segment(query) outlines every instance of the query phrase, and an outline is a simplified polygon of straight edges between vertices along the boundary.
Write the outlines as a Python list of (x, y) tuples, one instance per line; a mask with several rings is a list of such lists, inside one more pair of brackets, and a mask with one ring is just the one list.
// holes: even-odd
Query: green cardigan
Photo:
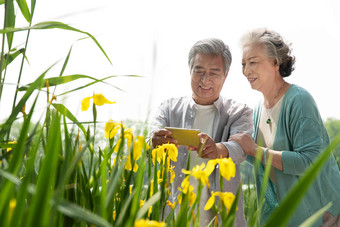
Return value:
[[(262, 211), (261, 224), (263, 224), (277, 205), (278, 201), (282, 200), (291, 187), (311, 164), (316, 157), (329, 145), (329, 140), (328, 135), (321, 118), (316, 104), (311, 95), (304, 89), (296, 85), (291, 85), (283, 99), (278, 121), (276, 134), (274, 139), (273, 146), (274, 150), (282, 151), (282, 156), (283, 172), (275, 168), (275, 172), (276, 186), (270, 180), (267, 190), (265, 194), (266, 200)], [(331, 201), (333, 201), (333, 205), (328, 211), (334, 215), (340, 214), (340, 175), (338, 167), (333, 155), (323, 167), (323, 171), (311, 186), (303, 198), (294, 214), (289, 222), (289, 226), (296, 226), (301, 223)], [(254, 132), (253, 137), (255, 142), (257, 134), (261, 110), (261, 103), (254, 109)], [(260, 168), (256, 181), (258, 196), (263, 176), (263, 167), (261, 163)], [(249, 156), (247, 160), (254, 164), (254, 157)], [(315, 225), (319, 227), (322, 223), (321, 217)]]

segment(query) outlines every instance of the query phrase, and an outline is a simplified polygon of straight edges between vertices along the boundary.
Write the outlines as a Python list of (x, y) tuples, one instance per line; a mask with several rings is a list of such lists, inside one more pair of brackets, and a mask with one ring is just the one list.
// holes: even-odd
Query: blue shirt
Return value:
[[(276, 185), (270, 183), (266, 195), (266, 200), (263, 212), (262, 220), (266, 220), (270, 215), (271, 211), (277, 206), (275, 199), (279, 201), (284, 198), (288, 191), (304, 172), (312, 163), (315, 158), (329, 145), (329, 140), (327, 132), (319, 113), (316, 103), (310, 94), (304, 89), (296, 85), (291, 85), (284, 97), (280, 111), (275, 138), (273, 144), (273, 150), (282, 151), (282, 156), (283, 172), (275, 168), (275, 177)], [(337, 164), (333, 155), (332, 155), (315, 181), (309, 188), (291, 219), (288, 225), (297, 226), (327, 204), (332, 201), (334, 205), (327, 211), (336, 216), (340, 211), (340, 174)], [(253, 135), (255, 142), (257, 133), (261, 110), (261, 103), (254, 109), (254, 133)], [(262, 174), (256, 180), (257, 184), (261, 183)], [(322, 225), (321, 217), (316, 224), (316, 226)], [(254, 162), (254, 157), (249, 157), (248, 160)], [(257, 185), (257, 191), (259, 195), (260, 186)]]

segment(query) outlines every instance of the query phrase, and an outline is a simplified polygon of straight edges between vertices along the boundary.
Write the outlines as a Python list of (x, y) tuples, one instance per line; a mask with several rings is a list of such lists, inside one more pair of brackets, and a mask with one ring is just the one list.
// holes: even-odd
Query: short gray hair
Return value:
[(265, 47), (266, 51), (267, 57), (276, 60), (276, 64), (279, 65), (279, 72), (282, 77), (286, 77), (290, 76), (292, 72), (295, 68), (294, 63), (295, 65), (295, 57), (291, 53), (292, 49), (291, 47), (291, 43), (286, 43), (280, 34), (274, 31), (270, 30), (266, 28), (258, 28), (260, 29), (255, 29), (245, 34), (241, 39), (241, 46), (244, 47), (247, 45), (261, 45)]
[(223, 60), (224, 74), (226, 74), (229, 70), (232, 60), (231, 52), (230, 52), (229, 48), (222, 40), (214, 38), (207, 38), (209, 39), (204, 39), (199, 41), (194, 44), (189, 53), (188, 60), (189, 67), (191, 71), (193, 65), (195, 56), (198, 54), (206, 54), (217, 55), (221, 55)]

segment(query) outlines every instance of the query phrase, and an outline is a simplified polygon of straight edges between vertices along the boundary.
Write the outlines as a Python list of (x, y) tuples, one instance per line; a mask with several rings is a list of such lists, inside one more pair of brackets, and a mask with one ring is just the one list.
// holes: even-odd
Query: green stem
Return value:
[[(26, 54), (27, 47), (30, 33), (30, 29), (28, 29), (27, 35), (25, 43), (25, 47), (23, 53), (22, 61), (21, 62), (19, 74), (17, 83), (14, 97), (12, 109), (14, 109), (16, 102), (18, 90), (20, 84), (22, 72), (23, 72), (23, 67)], [(29, 25), (31, 28), (31, 23)], [(32, 16), (33, 18), (33, 14), (32, 12)]]

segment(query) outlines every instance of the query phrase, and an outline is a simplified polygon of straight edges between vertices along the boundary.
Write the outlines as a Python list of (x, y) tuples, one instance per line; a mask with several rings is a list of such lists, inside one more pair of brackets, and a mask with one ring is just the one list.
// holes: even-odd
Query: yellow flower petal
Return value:
[(89, 108), (90, 104), (90, 99), (93, 97), (87, 97), (83, 99), (81, 103), (81, 110), (84, 111), (85, 111)]
[(212, 173), (215, 168), (216, 164), (218, 163), (216, 159), (211, 159), (213, 160), (209, 160), (206, 167), (204, 171), (205, 171), (205, 172), (208, 176)]
[(107, 122), (106, 121), (105, 128), (105, 134), (105, 138), (109, 138), (112, 139), (116, 134), (120, 128), (120, 124), (119, 124), (115, 122), (111, 119)]
[(215, 202), (215, 196), (213, 193), (212, 195), (207, 202), (204, 208), (204, 210), (207, 210), (211, 209), (212, 205), (213, 206)]
[(95, 94), (93, 97), (94, 104), (100, 106), (104, 104), (113, 104), (117, 102), (112, 102), (106, 99), (104, 95), (100, 94)]
[(229, 181), (231, 177), (235, 177), (236, 170), (234, 162), (230, 159), (232, 158), (223, 158), (220, 163), (220, 172), (221, 174), (225, 179)]

